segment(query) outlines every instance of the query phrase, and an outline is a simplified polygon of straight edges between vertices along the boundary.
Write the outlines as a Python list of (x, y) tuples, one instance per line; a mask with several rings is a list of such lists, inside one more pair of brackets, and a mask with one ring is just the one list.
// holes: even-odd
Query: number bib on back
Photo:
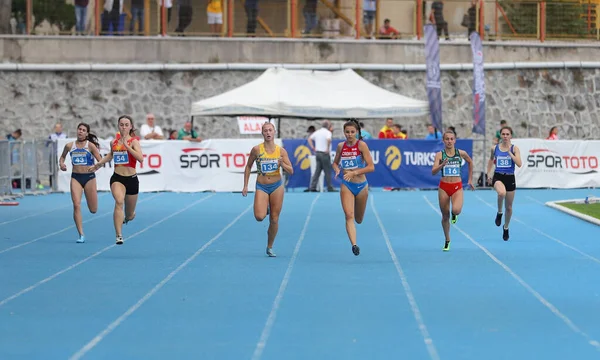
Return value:
[(260, 164), (261, 173), (265, 174), (270, 172), (277, 171), (279, 167), (278, 160), (279, 159), (261, 159)]
[(115, 165), (127, 165), (129, 162), (128, 153), (125, 149), (125, 151), (113, 151), (113, 160)]
[(447, 164), (447, 165), (443, 167), (443, 171), (442, 175), (445, 177), (460, 176), (461, 174), (461, 168), (460, 164)]

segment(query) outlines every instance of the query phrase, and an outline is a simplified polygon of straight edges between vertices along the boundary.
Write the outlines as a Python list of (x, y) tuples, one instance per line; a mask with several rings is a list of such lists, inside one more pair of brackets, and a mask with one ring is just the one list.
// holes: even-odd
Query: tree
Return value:
[[(580, 16), (586, 13), (586, 5), (570, 1), (568, 2), (546, 2), (546, 37), (556, 37), (579, 36), (587, 33), (587, 25), (585, 19)], [(502, 26), (502, 33), (507, 34), (514, 35), (510, 26), (511, 25), (519, 37), (535, 37), (537, 33), (538, 2), (534, 1), (530, 2), (510, 1), (499, 1), (499, 4), (507, 15), (508, 23), (504, 17), (500, 18)]]
[(10, 27), (10, 22), (12, 10), (12, 0), (0, 0), (0, 34), (8, 34), (11, 32)]
[[(61, 32), (71, 30), (75, 24), (75, 13), (74, 6), (70, 4), (66, 4), (64, 0), (33, 0), (32, 3), (33, 17), (35, 21), (32, 25), (34, 28), (40, 25), (45, 19), (52, 25), (57, 25)], [(12, 11), (15, 15), (26, 13), (26, 0), (10, 0), (13, 2)], [(1, 2), (6, 0), (0, 0)]]

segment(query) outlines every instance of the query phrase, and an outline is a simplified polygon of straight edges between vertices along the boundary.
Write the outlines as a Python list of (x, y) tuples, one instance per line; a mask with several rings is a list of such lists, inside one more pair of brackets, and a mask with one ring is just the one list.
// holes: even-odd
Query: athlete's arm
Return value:
[(283, 168), (289, 175), (293, 175), (294, 170), (288, 155), (287, 151), (283, 148), (281, 148), (281, 152), (282, 158), (281, 165)]
[(97, 163), (89, 168), (88, 171), (95, 171), (104, 166), (104, 164), (108, 163), (109, 162), (113, 159), (113, 156), (112, 145), (108, 154)]
[(256, 147), (252, 147), (246, 166), (244, 170), (244, 188), (245, 190), (248, 186), (249, 178), (251, 173), (251, 169), (257, 157), (256, 156)]
[(59, 166), (62, 171), (66, 171), (66, 167), (65, 162), (66, 157), (69, 151), (69, 146), (70, 148), (71, 143), (67, 143), (64, 148), (60, 158), (59, 161)]
[(469, 171), (468, 174), (468, 185), (472, 188), (474, 188), (473, 183), (472, 185), (473, 167), (473, 162), (471, 158), (466, 151), (460, 150), (459, 149), (459, 153), (462, 158), (467, 162)]
[(435, 157), (434, 162), (432, 168), (432, 175), (436, 175), (443, 167), (447, 162), (446, 160), (446, 163), (442, 162), (442, 153), (440, 152), (438, 152)]
[(98, 149), (94, 143), (89, 142), (89, 145), (90, 151), (94, 157), (97, 161), (101, 161), (102, 157)]
[(516, 165), (520, 168), (522, 165), (521, 157), (519, 148), (515, 145), (514, 148), (514, 154), (509, 151), (509, 153), (512, 159)]
[(353, 171), (355, 175), (355, 176), (364, 174), (372, 172), (375, 170), (374, 163), (369, 149), (367, 144), (363, 141), (360, 141), (358, 147), (366, 164), (367, 165), (363, 168), (359, 168), (351, 171)]
[(123, 143), (128, 152), (135, 158), (138, 162), (143, 163), (143, 159), (144, 160), (142, 151), (141, 146), (138, 141), (139, 140), (134, 140), (131, 142), (131, 146), (127, 144), (127, 141), (123, 141)]
[(343, 142), (340, 142), (337, 147), (336, 149), (336, 153), (333, 160), (332, 167), (334, 171), (335, 176), (333, 177), (337, 177), (339, 175), (340, 171), (339, 164), (341, 156), (341, 150), (343, 146)]
[(493, 174), (491, 174), (492, 168), (494, 166), (495, 150), (495, 145), (491, 150), (490, 157), (488, 161), (487, 168), (487, 172), (488, 178), (491, 178)]

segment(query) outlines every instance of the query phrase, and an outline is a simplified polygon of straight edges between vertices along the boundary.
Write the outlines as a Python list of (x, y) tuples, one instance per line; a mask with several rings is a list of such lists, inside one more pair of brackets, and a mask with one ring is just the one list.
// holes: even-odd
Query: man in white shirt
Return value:
[(312, 133), (308, 139), (308, 145), (315, 154), (316, 158), (316, 169), (313, 175), (309, 189), (305, 192), (317, 192), (317, 184), (322, 170), (325, 172), (325, 180), (328, 191), (332, 192), (336, 190), (332, 186), (331, 146), (332, 140), (332, 132), (330, 131), (331, 125), (330, 121), (324, 120), (322, 123), (322, 128)]
[(146, 117), (146, 122), (148, 123), (142, 125), (140, 130), (140, 134), (143, 139), (148, 140), (160, 140), (164, 139), (163, 133), (160, 127), (155, 125), (154, 120), (155, 122), (155, 116), (149, 112)]

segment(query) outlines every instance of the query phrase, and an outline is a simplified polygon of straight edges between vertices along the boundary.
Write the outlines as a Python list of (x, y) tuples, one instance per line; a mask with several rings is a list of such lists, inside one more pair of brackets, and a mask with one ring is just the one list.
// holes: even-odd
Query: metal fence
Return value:
[[(358, 0), (122, 0), (122, 12), (104, 9), (104, 0), (90, 0), (87, 8), (78, 8), (66, 2), (32, 1), (13, 2), (12, 32), (16, 34), (74, 35), (199, 36), (225, 36), (289, 37), (364, 38), (385, 38), (422, 39), (424, 23), (435, 21), (442, 31), (449, 30), (450, 38), (465, 37), (472, 31), (478, 31), (482, 38), (490, 40), (523, 39), (541, 41), (570, 38), (575, 39), (600, 40), (600, 0), (443, 0), (378, 0), (373, 2)], [(386, 19), (390, 20), (390, 26), (398, 31), (382, 30)], [(431, 7), (441, 9), (442, 16), (433, 16)], [(373, 5), (375, 9), (365, 8)]]
[(32, 195), (45, 194), (56, 189), (57, 159), (56, 142), (43, 139), (43, 140), (10, 141), (6, 140), (0, 140), (0, 198), (5, 199), (9, 199), (32, 194)]

